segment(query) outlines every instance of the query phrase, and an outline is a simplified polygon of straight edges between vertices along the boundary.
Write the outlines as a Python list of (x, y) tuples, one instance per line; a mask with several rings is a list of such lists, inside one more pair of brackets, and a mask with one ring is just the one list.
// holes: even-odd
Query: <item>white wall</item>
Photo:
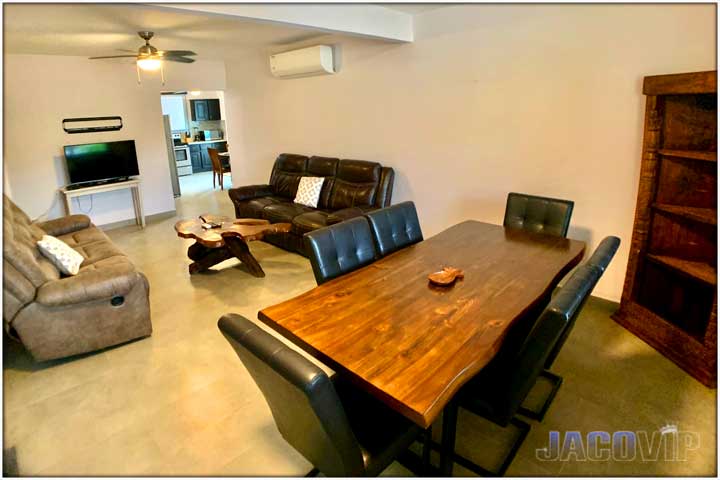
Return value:
[[(65, 214), (57, 189), (67, 183), (63, 152), (63, 145), (130, 139), (135, 139), (143, 191), (145, 215), (175, 210), (172, 192), (162, 118), (160, 92), (193, 88), (221, 89), (225, 87), (224, 62), (199, 61), (191, 65), (168, 65), (165, 70), (166, 86), (161, 85), (158, 73), (143, 72), (141, 85), (137, 84), (135, 65), (110, 61), (91, 61), (84, 57), (29, 55), (6, 55), (4, 59), (5, 99), (4, 126), (4, 161), (13, 200), (33, 218), (48, 212), (48, 219)], [(130, 192), (120, 191), (93, 195), (90, 217), (99, 225), (134, 218)], [(62, 130), (62, 118), (121, 115), (124, 126), (120, 131), (69, 135)], [(91, 203), (89, 196), (80, 200), (81, 209), (73, 202), (73, 213), (89, 210)]]
[(641, 87), (644, 75), (715, 69), (715, 5), (467, 5), (438, 9), (416, 16), (416, 41), (411, 44), (386, 44), (360, 39), (342, 41), (343, 69), (338, 75), (285, 80), (272, 78), (264, 51), (227, 63), (226, 107), (232, 119), (233, 184), (266, 183), (275, 157), (280, 151), (373, 160), (396, 168), (394, 201), (415, 200), (426, 237), (467, 218), (501, 224), (507, 192), (516, 191), (573, 199), (576, 203), (569, 237), (587, 240), (590, 252), (605, 235), (619, 235), (624, 244), (594, 294), (617, 301), (621, 295), (632, 228), (639, 171), (644, 103)]

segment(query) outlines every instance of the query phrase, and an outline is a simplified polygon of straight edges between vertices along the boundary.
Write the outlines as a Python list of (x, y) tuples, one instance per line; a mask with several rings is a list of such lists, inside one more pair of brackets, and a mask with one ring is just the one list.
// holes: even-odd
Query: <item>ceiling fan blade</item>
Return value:
[(133, 53), (137, 54), (137, 50), (125, 49), (116, 49), (117, 51), (124, 52)]
[(194, 63), (196, 59), (194, 59), (183, 57), (169, 56), (171, 57), (165, 57), (164, 60), (167, 61), (185, 63)]
[(135, 58), (138, 56), (134, 54), (135, 55), (121, 55), (105, 56), (89, 57), (89, 59), (101, 59), (120, 58)]
[(164, 51), (159, 51), (157, 52), (158, 54), (166, 57), (171, 56), (193, 56), (197, 55), (195, 52), (186, 50), (168, 50)]

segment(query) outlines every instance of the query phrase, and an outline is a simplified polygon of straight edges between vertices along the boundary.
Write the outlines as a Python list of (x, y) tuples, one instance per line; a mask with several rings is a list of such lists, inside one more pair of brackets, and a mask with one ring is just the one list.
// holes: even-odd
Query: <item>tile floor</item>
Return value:
[[(177, 238), (172, 230), (175, 218), (150, 223), (143, 232), (132, 226), (108, 232), (112, 239), (129, 254), (149, 279), (154, 334), (149, 338), (71, 359), (34, 364), (20, 346), (5, 339), (4, 362), (4, 447), (16, 447), (20, 475), (275, 475), (305, 475), (312, 467), (279, 436), (262, 396), (215, 325), (219, 315), (233, 311), (254, 320), (259, 309), (313, 288), (315, 284), (308, 260), (258, 241), (250, 246), (268, 275), (263, 280), (251, 276), (233, 259), (220, 265), (218, 271), (189, 277), (185, 252), (191, 241)], [(553, 369), (566, 379), (543, 423), (529, 422), (534, 426), (507, 475), (714, 475), (716, 471), (716, 392), (706, 388), (608, 318), (615, 307), (611, 302), (592, 300), (586, 307)], [(651, 434), (667, 423), (675, 423), (681, 431), (696, 433), (698, 442), (683, 461), (642, 461), (640, 457), (627, 461), (538, 460), (536, 450), (547, 446), (549, 431), (646, 431)], [(461, 411), (457, 450), (489, 467), (513, 434)], [(233, 215), (227, 193), (202, 187), (202, 175), (185, 178), (184, 195), (177, 200), (177, 217), (191, 217), (206, 212)], [(401, 477), (410, 473), (395, 462), (383, 474)], [(456, 476), (469, 473), (456, 466)]]

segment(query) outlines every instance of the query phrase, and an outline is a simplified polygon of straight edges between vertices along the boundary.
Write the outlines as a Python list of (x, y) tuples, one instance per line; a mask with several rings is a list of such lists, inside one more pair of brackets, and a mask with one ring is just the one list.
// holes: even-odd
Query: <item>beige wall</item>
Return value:
[[(90, 61), (83, 57), (24, 55), (6, 55), (4, 61), (5, 99), (4, 114), (4, 155), (6, 182), (10, 187), (13, 199), (33, 218), (48, 212), (48, 217), (53, 218), (64, 214), (58, 189), (67, 183), (63, 152), (63, 145), (132, 139), (136, 142), (146, 215), (174, 210), (160, 100), (160, 91), (200, 89), (212, 90), (225, 88), (224, 62), (199, 61), (191, 66), (170, 64), (166, 69), (166, 85), (162, 87), (158, 74), (144, 73), (139, 86), (134, 65), (112, 61)], [(129, 191), (121, 191), (93, 195), (91, 218), (99, 225), (134, 218)], [(124, 126), (120, 131), (69, 135), (62, 130), (62, 118), (121, 115)], [(80, 200), (81, 209), (86, 212), (91, 205), (89, 196)], [(79, 212), (77, 204), (73, 202), (73, 213)]]
[(375, 160), (397, 169), (394, 201), (415, 200), (426, 237), (468, 217), (501, 224), (507, 192), (516, 191), (573, 199), (576, 204), (569, 236), (588, 241), (590, 252), (605, 235), (619, 235), (624, 244), (594, 294), (617, 301), (621, 294), (632, 227), (639, 170), (644, 102), (641, 90), (643, 75), (715, 69), (715, 7), (711, 5), (472, 5), (438, 9), (416, 16), (416, 41), (411, 44), (388, 44), (358, 39), (342, 41), (342, 70), (338, 75), (287, 80), (271, 78), (265, 52), (227, 63), (226, 107), (232, 120), (233, 184), (266, 183), (274, 157), (282, 151)]

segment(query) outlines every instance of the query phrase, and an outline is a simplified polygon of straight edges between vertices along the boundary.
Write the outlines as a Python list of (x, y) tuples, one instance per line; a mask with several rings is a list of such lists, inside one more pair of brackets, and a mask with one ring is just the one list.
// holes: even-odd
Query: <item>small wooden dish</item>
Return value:
[(462, 270), (452, 267), (443, 267), (442, 271), (435, 272), (428, 275), (428, 279), (432, 284), (440, 286), (449, 286), (454, 284), (456, 280), (460, 278), (464, 278), (464, 273)]

